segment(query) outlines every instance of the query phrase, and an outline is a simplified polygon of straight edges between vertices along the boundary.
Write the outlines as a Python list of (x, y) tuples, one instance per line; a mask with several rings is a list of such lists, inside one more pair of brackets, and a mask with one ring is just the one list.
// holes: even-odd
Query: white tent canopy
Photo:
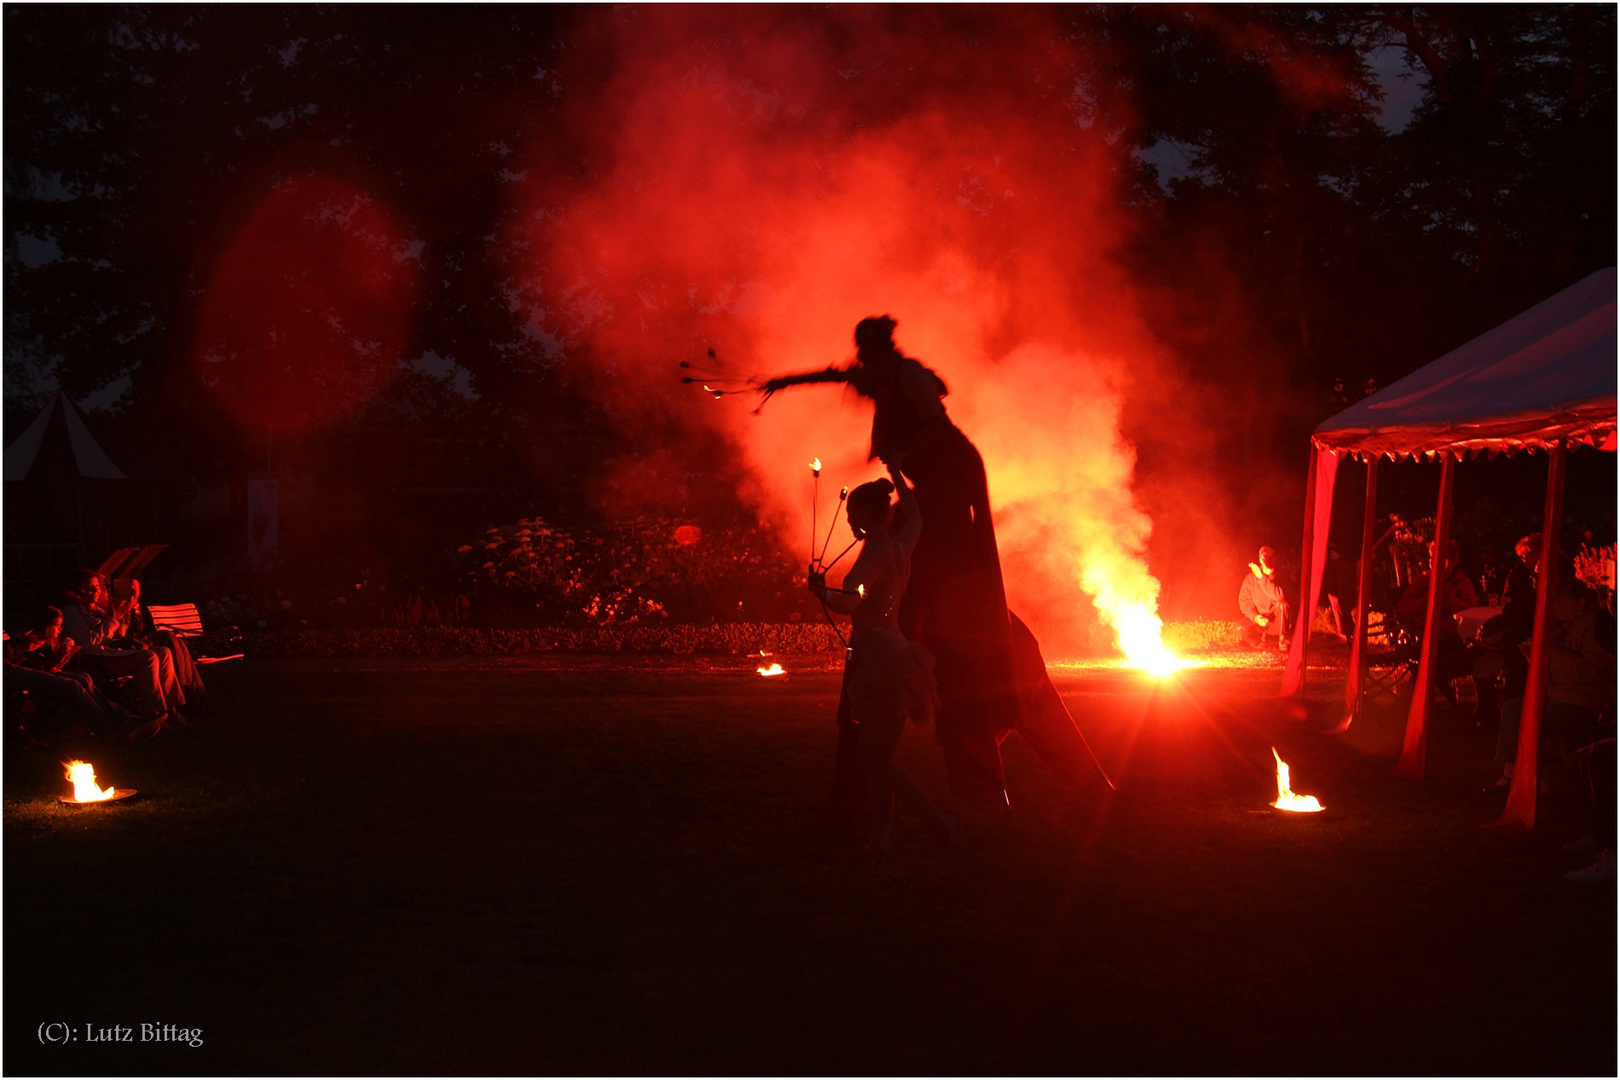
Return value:
[(1445, 450), (1512, 450), (1528, 446), (1545, 447), (1555, 441), (1591, 442), (1616, 430), (1616, 269), (1608, 268), (1597, 272), (1321, 423), (1312, 439), (1317, 447), (1351, 452), (1357, 456), (1425, 454)]
[[(1534, 638), (1514, 781), (1500, 827), (1518, 833), (1534, 825), (1538, 737), (1548, 668), (1547, 628), (1556, 576), (1565, 461), (1568, 448), (1582, 443), (1614, 451), (1616, 427), (1616, 269), (1597, 272), (1320, 424), (1315, 433), (1305, 506), (1301, 614), (1294, 632), (1281, 692), (1287, 697), (1303, 693), (1306, 645), (1323, 575), (1337, 466), (1341, 456), (1355, 456), (1368, 463), (1356, 633), (1346, 690), (1347, 715), (1336, 731), (1346, 731), (1359, 709), (1366, 652), (1366, 626), (1376, 508), (1376, 468), (1380, 457), (1437, 456), (1441, 459), (1440, 493), (1435, 519), (1436, 561), (1443, 561), (1449, 535), (1454, 468), (1464, 455), (1545, 449), (1549, 460)], [(1432, 694), (1438, 636), (1452, 628), (1440, 624), (1439, 568), (1431, 567), (1427, 613), (1406, 735), (1396, 775), (1419, 779), (1425, 769), (1427, 717)]]
[(127, 479), (91, 434), (78, 410), (59, 390), (24, 431), (4, 449), (4, 479), (9, 481), (26, 479), (34, 467), (54, 418), (59, 414), (64, 424), (78, 474), (83, 477), (95, 479)]

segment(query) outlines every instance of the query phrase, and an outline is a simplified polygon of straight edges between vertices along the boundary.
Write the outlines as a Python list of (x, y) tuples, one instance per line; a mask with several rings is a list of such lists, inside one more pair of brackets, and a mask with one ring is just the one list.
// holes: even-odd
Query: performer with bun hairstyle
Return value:
[[(932, 655), (921, 645), (908, 640), (899, 630), (898, 615), (911, 573), (911, 557), (923, 528), (915, 497), (895, 464), (889, 462), (890, 480), (876, 480), (857, 487), (848, 497), (847, 516), (851, 529), (863, 547), (839, 589), (829, 589), (824, 574), (811, 574), (810, 588), (829, 609), (851, 616), (852, 623), (846, 679), (852, 722), (860, 731), (858, 753), (872, 815), (871, 849), (888, 850), (892, 843), (892, 800), (896, 795), (950, 845), (956, 843), (957, 819), (941, 815), (915, 776), (894, 760), (907, 718), (920, 725), (932, 721), (939, 707)], [(898, 530), (890, 534), (891, 490), (899, 492)]]

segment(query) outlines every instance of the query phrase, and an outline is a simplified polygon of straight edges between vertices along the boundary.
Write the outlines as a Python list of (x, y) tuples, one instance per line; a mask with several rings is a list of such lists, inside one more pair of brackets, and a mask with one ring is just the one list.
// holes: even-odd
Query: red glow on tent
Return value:
[(388, 211), (371, 196), (337, 179), (312, 175), (286, 181), (269, 193), (246, 220), (216, 265), (198, 317), (193, 354), (194, 370), (223, 406), (242, 423), (295, 431), (331, 419), (366, 399), (390, 374), (409, 335), (410, 306), (415, 286), (416, 254)]

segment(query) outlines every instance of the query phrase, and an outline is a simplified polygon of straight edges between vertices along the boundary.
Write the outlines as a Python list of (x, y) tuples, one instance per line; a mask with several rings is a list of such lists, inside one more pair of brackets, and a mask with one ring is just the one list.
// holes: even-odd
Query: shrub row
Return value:
[(1201, 619), (1178, 622), (1167, 622), (1164, 626), (1163, 639), (1167, 647), (1177, 653), (1193, 653), (1240, 646), (1240, 624), (1229, 620), (1207, 620)]
[(639, 625), (579, 628), (491, 629), (439, 626), (403, 628), (270, 630), (261, 632), (221, 631), (207, 632), (194, 642), (194, 651), (205, 656), (242, 652), (253, 658), (379, 656), (481, 656), (547, 653), (607, 653), (741, 655), (762, 650), (773, 653), (837, 652), (842, 646), (826, 624), (720, 623), (705, 625)]
[[(552, 653), (596, 653), (742, 655), (755, 652), (794, 653), (838, 652), (843, 647), (826, 623), (735, 623), (613, 626), (580, 628), (498, 629), (434, 626), (401, 628), (268, 630), (256, 632), (234, 630), (209, 632), (194, 641), (194, 651), (204, 656), (242, 652), (253, 658), (318, 658), (364, 656), (489, 656)], [(1195, 652), (1237, 646), (1239, 633), (1234, 623), (1204, 620), (1165, 624), (1165, 642), (1177, 652)]]

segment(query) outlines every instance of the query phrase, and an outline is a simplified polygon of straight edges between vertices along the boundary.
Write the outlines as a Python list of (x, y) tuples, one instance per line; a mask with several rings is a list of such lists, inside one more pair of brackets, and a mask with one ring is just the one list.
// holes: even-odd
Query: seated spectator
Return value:
[[(1445, 560), (1441, 568), (1440, 604), (1443, 617), (1439, 625), (1435, 656), (1436, 666), (1434, 684), (1450, 702), (1457, 702), (1451, 681), (1474, 673), (1474, 654), (1457, 633), (1455, 614), (1478, 606), (1477, 593), (1472, 582), (1460, 569), (1460, 546), (1454, 541), (1448, 541)], [(1426, 572), (1414, 577), (1397, 603), (1397, 621), (1419, 638), (1426, 623), (1430, 574)], [(1432, 566), (1438, 545), (1431, 541), (1429, 551)]]
[(138, 594), (115, 601), (109, 595), (104, 577), (94, 570), (80, 571), (73, 585), (64, 591), (63, 630), (80, 648), (72, 662), (76, 668), (108, 680), (131, 676), (129, 690), (143, 719), (161, 719), (165, 722), (179, 721), (178, 708), (187, 702), (170, 653), (147, 648), (130, 636), (131, 623), (138, 609)]
[[(1591, 743), (1606, 711), (1611, 713), (1616, 699), (1616, 666), (1613, 620), (1593, 602), (1588, 587), (1573, 578), (1560, 581), (1554, 593), (1552, 618), (1548, 626), (1548, 686), (1541, 733), (1542, 739), (1557, 741), (1570, 751)], [(1504, 763), (1504, 774), (1497, 787), (1510, 787), (1517, 751), (1520, 721), (1525, 694), (1521, 688), (1519, 697), (1504, 704), (1496, 758)], [(1534, 644), (1529, 638), (1518, 644), (1518, 650), (1527, 662)]]
[[(159, 653), (174, 670), (176, 679), (182, 690), (185, 700), (183, 704), (187, 712), (201, 711), (207, 690), (184, 637), (169, 630), (141, 629), (142, 620), (136, 614), (130, 621), (136, 628), (133, 635), (139, 643)], [(131, 579), (131, 599), (138, 613), (141, 588), (139, 580)]]
[[(96, 734), (155, 734), (161, 723), (142, 720), (104, 695), (87, 673), (60, 670), (78, 650), (75, 642), (61, 635), (63, 614), (52, 606), (39, 610), (26, 627), (6, 644), (6, 689), (26, 691), (45, 710), (44, 722), (55, 720), (67, 725), (82, 724)], [(35, 729), (32, 734), (54, 734)]]
[(174, 679), (181, 689), (181, 703), (188, 712), (200, 710), (207, 691), (184, 637), (168, 630), (146, 630), (139, 612), (141, 586), (138, 580), (130, 579), (130, 595), (122, 600), (112, 600), (106, 577), (97, 573), (94, 585), (107, 598), (105, 607), (110, 611), (121, 614), (131, 645), (147, 648), (157, 653), (161, 664), (174, 671)]
[[(1528, 660), (1519, 647), (1532, 636), (1536, 603), (1536, 575), (1542, 540), (1541, 533), (1531, 533), (1520, 539), (1515, 546), (1515, 558), (1506, 571), (1501, 594), (1502, 613), (1487, 621), (1481, 629), (1481, 637), (1500, 662), (1501, 670), (1498, 681), (1497, 712), (1499, 717), (1507, 716), (1510, 706), (1516, 716), (1521, 708), (1528, 674)], [(1511, 781), (1513, 758), (1510, 754), (1505, 763), (1505, 774), (1491, 787), (1506, 789)]]
[(1263, 646), (1267, 636), (1277, 635), (1279, 649), (1286, 649), (1291, 613), (1281, 586), (1275, 581), (1275, 552), (1270, 546), (1259, 548), (1258, 563), (1249, 563), (1250, 573), (1245, 577), (1238, 594), (1238, 605), (1243, 618), (1240, 631), (1243, 643), (1251, 647)]
[(58, 672), (78, 649), (77, 643), (62, 634), (63, 616), (60, 610), (50, 605), (37, 610), (31, 618), (27, 626), (7, 643), (7, 659), (20, 666), (50, 672)]
[[(1448, 624), (1454, 614), (1479, 605), (1476, 591), (1472, 582), (1460, 569), (1460, 546), (1452, 539), (1447, 545), (1446, 559), (1442, 567), (1440, 599), (1442, 613)], [(1430, 574), (1426, 572), (1414, 577), (1398, 603), (1397, 618), (1403, 623), (1421, 630), (1427, 613)], [(1431, 567), (1435, 556), (1436, 545), (1432, 541), (1429, 546)]]
[(1592, 833), (1565, 846), (1565, 850), (1574, 853), (1597, 854), (1596, 860), (1585, 868), (1569, 872), (1565, 876), (1575, 882), (1593, 884), (1612, 884), (1616, 882), (1616, 828), (1617, 804), (1616, 732), (1613, 706), (1585, 734), (1566, 739), (1566, 745), (1587, 737), (1589, 742), (1572, 750), (1581, 781), (1581, 790), (1591, 815)]
[(1324, 569), (1323, 589), (1336, 636), (1341, 644), (1348, 643), (1350, 634), (1354, 632), (1353, 615), (1357, 608), (1359, 581), (1359, 560), (1353, 562), (1342, 558), (1335, 544), (1330, 542), (1327, 551), (1327, 563)]

